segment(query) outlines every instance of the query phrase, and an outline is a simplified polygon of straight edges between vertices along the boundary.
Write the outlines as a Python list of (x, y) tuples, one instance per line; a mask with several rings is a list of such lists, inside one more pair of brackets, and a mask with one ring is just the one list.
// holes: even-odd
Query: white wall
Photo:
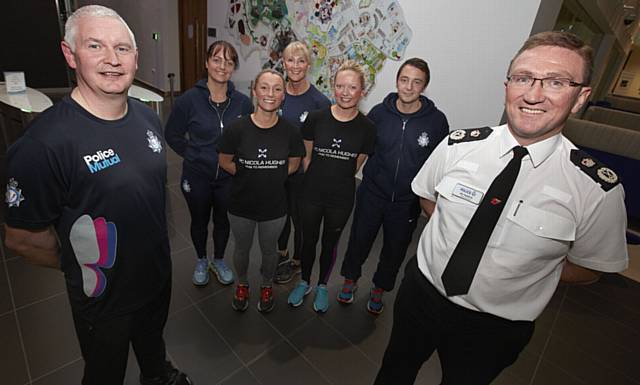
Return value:
[[(426, 93), (447, 116), (452, 129), (498, 124), (503, 111), (504, 91), (503, 85), (509, 61), (530, 33), (540, 5), (540, 0), (465, 0), (461, 1), (441, 0), (399, 0), (408, 24), (413, 31), (413, 38), (405, 53), (405, 58), (416, 56), (428, 61), (432, 74), (432, 79)], [(401, 63), (388, 60), (378, 76), (376, 85), (361, 106), (365, 112), (382, 100), (387, 93), (395, 89), (395, 74)], [(208, 27), (218, 27), (218, 38), (228, 39), (224, 26), (228, 1), (208, 0)], [(259, 69), (258, 55), (254, 54), (247, 62), (243, 62), (234, 76), (235, 81), (244, 84), (252, 79)]]
[[(135, 34), (139, 52), (137, 78), (161, 90), (169, 91), (169, 84), (167, 74), (171, 72), (176, 74), (176, 88), (179, 89), (180, 80), (179, 55), (178, 0), (165, 0), (161, 1), (149, 0), (78, 0), (78, 7), (90, 4), (99, 4), (112, 8), (122, 16)], [(159, 40), (152, 40), (153, 32), (159, 33)]]

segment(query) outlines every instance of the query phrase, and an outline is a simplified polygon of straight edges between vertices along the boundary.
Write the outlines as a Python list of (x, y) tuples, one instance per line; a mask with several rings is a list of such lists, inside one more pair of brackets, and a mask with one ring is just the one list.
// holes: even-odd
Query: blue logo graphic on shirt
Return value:
[(83, 160), (84, 160), (89, 170), (92, 174), (99, 171), (103, 170), (116, 164), (120, 163), (120, 159), (118, 154), (111, 148), (106, 150), (99, 150), (94, 154), (87, 155), (83, 156)]

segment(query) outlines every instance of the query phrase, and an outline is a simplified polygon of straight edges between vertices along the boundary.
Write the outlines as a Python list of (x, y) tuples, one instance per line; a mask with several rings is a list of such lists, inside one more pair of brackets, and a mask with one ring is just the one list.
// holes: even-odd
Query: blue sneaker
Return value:
[(367, 309), (369, 313), (376, 316), (382, 313), (384, 309), (384, 305), (382, 301), (382, 297), (384, 292), (384, 290), (380, 288), (374, 287), (370, 292), (370, 296), (367, 305)]
[(209, 281), (209, 277), (208, 268), (209, 262), (207, 258), (198, 258), (195, 267), (192, 280), (193, 284), (197, 286), (202, 286), (207, 285)]
[(329, 306), (328, 297), (328, 290), (326, 285), (319, 285), (316, 289), (316, 293), (313, 305), (314, 310), (319, 313), (323, 313), (327, 311)]
[(344, 304), (351, 304), (354, 300), (354, 295), (357, 289), (357, 285), (355, 281), (350, 279), (345, 279), (341, 289), (337, 297), (337, 301)]
[(305, 281), (300, 281), (292, 291), (288, 298), (288, 302), (291, 306), (296, 307), (300, 306), (303, 302), (305, 296), (310, 293), (311, 289), (310, 285)]
[(209, 266), (212, 272), (216, 275), (217, 279), (220, 283), (224, 285), (228, 285), (234, 282), (234, 276), (232, 271), (225, 263), (224, 259), (220, 258), (221, 259), (213, 259), (213, 262)]

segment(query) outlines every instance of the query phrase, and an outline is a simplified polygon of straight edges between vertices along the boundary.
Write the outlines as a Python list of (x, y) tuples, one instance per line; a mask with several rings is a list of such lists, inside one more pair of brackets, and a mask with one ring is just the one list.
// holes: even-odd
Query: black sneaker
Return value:
[(232, 302), (232, 306), (234, 310), (239, 311), (244, 311), (248, 308), (249, 298), (249, 286), (242, 284), (238, 284), (235, 291)]
[(166, 372), (164, 375), (152, 378), (145, 378), (141, 373), (139, 379), (141, 385), (193, 385), (193, 383), (189, 377), (184, 373), (175, 368), (169, 361), (165, 362)]
[(274, 282), (278, 284), (285, 284), (291, 281), (295, 276), (295, 275), (300, 274), (301, 270), (301, 265), (299, 261), (294, 260), (290, 260), (290, 261), (280, 264), (276, 270)]
[(273, 309), (275, 304), (273, 294), (273, 290), (271, 286), (262, 286), (261, 289), (261, 294), (260, 299), (258, 303), (258, 311), (265, 313), (269, 312)]

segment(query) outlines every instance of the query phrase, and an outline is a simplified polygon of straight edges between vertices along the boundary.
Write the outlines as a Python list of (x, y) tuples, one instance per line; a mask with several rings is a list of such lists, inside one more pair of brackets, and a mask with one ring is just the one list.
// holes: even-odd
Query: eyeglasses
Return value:
[(235, 66), (235, 62), (231, 60), (226, 60), (219, 57), (215, 56), (211, 58), (212, 63), (216, 66), (221, 67), (227, 67), (234, 68)]
[(532, 87), (537, 79), (539, 80), (542, 88), (554, 91), (562, 91), (571, 87), (584, 87), (588, 85), (576, 82), (575, 82), (570, 79), (566, 78), (549, 77), (545, 78), (536, 78), (530, 75), (515, 74), (517, 75), (511, 75), (507, 77), (508, 83), (510, 85), (517, 88), (521, 88)]

